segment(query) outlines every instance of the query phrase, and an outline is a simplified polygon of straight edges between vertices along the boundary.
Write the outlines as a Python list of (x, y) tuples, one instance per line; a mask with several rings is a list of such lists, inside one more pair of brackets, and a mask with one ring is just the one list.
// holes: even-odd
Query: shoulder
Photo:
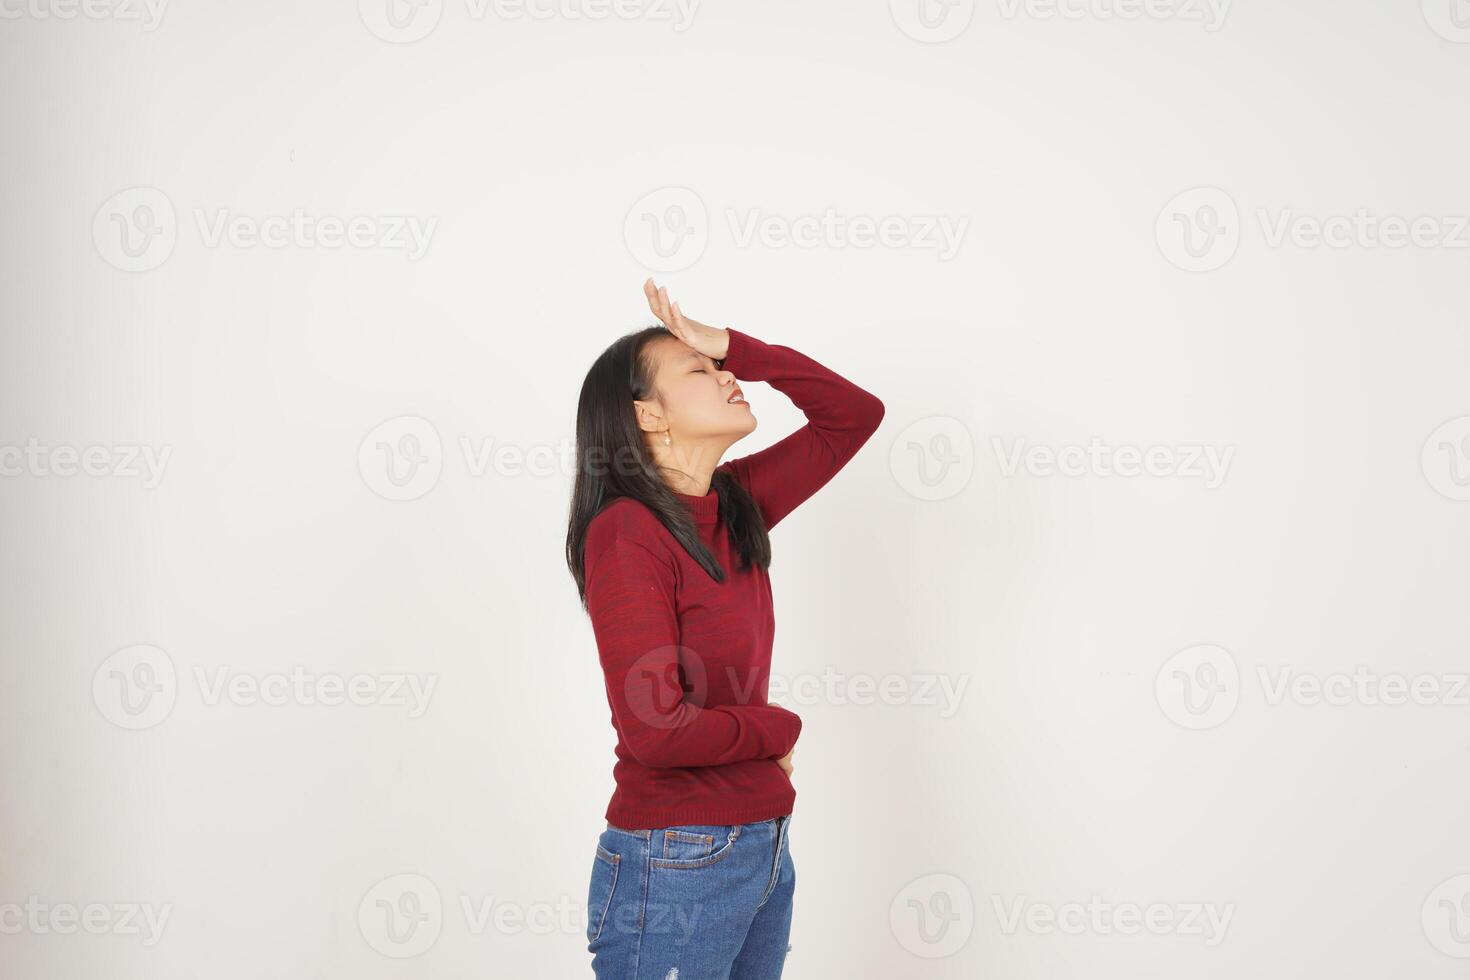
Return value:
[(595, 557), (616, 546), (633, 546), (648, 552), (655, 558), (672, 562), (672, 553), (669, 546), (673, 539), (671, 534), (651, 509), (639, 500), (629, 497), (618, 497), (604, 505), (588, 524), (585, 547), (585, 561), (589, 568)]
[(723, 474), (744, 493), (754, 496), (754, 492), (750, 478), (749, 460), (760, 453), (754, 453), (722, 462), (716, 469), (716, 474)]
[(733, 482), (740, 484), (742, 488), (746, 488), (743, 476), (743, 472), (747, 455), (735, 459), (723, 461), (716, 468), (716, 473), (726, 474)]

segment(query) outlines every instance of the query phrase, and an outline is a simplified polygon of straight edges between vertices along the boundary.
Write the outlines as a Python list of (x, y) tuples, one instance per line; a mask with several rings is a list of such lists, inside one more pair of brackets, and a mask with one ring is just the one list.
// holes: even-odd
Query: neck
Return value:
[(709, 492), (714, 471), (729, 443), (709, 441), (682, 444), (676, 440), (671, 446), (664, 446), (659, 438), (651, 448), (653, 461), (666, 483), (673, 491), (694, 496), (703, 496)]

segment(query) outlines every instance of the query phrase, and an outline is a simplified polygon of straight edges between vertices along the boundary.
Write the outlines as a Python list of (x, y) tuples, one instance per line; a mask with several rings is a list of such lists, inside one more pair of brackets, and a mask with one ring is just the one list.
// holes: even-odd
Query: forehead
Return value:
[(714, 365), (712, 359), (694, 350), (676, 337), (668, 337), (659, 339), (656, 355), (661, 370), (670, 369), (692, 368), (702, 365)]

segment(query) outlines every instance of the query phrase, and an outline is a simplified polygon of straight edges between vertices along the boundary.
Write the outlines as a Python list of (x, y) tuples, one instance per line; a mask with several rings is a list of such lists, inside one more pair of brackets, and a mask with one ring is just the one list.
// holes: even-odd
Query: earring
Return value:
[(672, 443), (666, 429), (664, 437), (664, 442), (665, 446), (668, 446)]

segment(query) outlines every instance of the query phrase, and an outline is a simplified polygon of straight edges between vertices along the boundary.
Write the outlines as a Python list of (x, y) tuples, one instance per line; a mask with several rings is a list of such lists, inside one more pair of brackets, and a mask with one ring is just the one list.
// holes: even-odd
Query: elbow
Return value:
[(863, 425), (866, 436), (871, 436), (878, 428), (885, 414), (885, 407), (883, 402), (874, 395), (868, 394), (862, 417)]

